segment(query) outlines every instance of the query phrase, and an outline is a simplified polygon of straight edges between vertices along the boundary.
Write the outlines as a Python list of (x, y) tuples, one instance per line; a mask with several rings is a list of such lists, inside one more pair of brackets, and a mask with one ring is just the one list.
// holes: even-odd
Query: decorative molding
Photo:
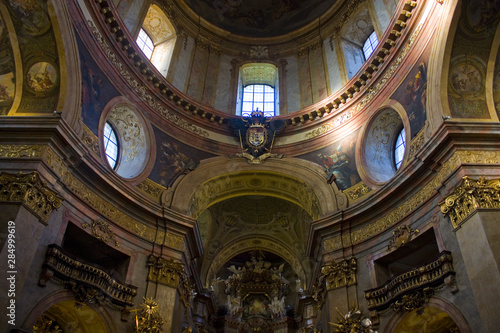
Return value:
[(173, 288), (177, 288), (179, 292), (180, 298), (185, 307), (191, 307), (194, 296), (196, 295), (194, 283), (189, 278), (185, 272), (184, 266), (183, 264), (172, 259), (167, 260), (167, 259), (150, 255), (148, 262), (149, 269), (148, 276), (148, 280), (168, 286)]
[(357, 261), (355, 257), (350, 258), (342, 260), (338, 262), (333, 261), (333, 262), (329, 264), (322, 267), (321, 272), (321, 278), (325, 279), (326, 285), (326, 289), (327, 291), (339, 288), (346, 286), (354, 285), (357, 283), (356, 276), (356, 271)]
[(90, 150), (90, 151), (94, 153), (98, 156), (100, 155), (99, 148), (99, 141), (97, 136), (85, 125), (83, 125), (82, 141)]
[(436, 174), (423, 188), (399, 206), (384, 216), (373, 223), (369, 224), (364, 227), (346, 234), (342, 236), (338, 236), (326, 239), (323, 242), (324, 253), (331, 252), (342, 248), (342, 246), (349, 246), (360, 243), (380, 233), (397, 224), (404, 217), (411, 213), (424, 202), (436, 194), (436, 189), (442, 186), (443, 181), (458, 167), (463, 164), (500, 164), (500, 151), (459, 150), (454, 153), (442, 166)]
[(365, 297), (369, 303), (368, 309), (377, 311), (384, 310), (390, 307), (397, 311), (404, 309), (412, 309), (410, 311), (421, 306), (422, 297), (427, 298), (443, 284), (450, 286), (451, 292), (454, 293), (459, 290), (454, 285), (454, 278), (455, 272), (453, 268), (453, 259), (450, 251), (442, 251), (438, 257), (429, 263), (415, 268), (393, 277), (381, 286), (365, 291)]
[(441, 208), (441, 212), (445, 215), (449, 215), (452, 225), (455, 230), (470, 216), (478, 209), (500, 209), (500, 179), (487, 180), (483, 177), (481, 177), (477, 180), (472, 179), (465, 175), (462, 180), (460, 186), (454, 188), (453, 192), (445, 198), (446, 199), (438, 204)]
[(157, 231), (155, 228), (149, 227), (125, 214), (117, 207), (113, 205), (91, 190), (71, 173), (62, 159), (49, 146), (39, 145), (0, 145), (0, 158), (6, 157), (11, 158), (16, 156), (21, 157), (40, 158), (48, 165), (59, 178), (66, 188), (111, 221), (121, 226), (131, 232), (152, 242), (165, 245), (182, 252), (184, 248), (184, 237), (169, 232)]
[(359, 183), (343, 191), (343, 193), (347, 195), (350, 201), (353, 201), (358, 199), (364, 196), (369, 193), (372, 189), (362, 182)]
[(268, 47), (266, 46), (253, 46), (248, 49), (248, 51), (241, 51), (240, 56), (242, 59), (247, 60), (274, 60), (279, 58), (279, 53), (276, 51), (269, 51)]
[(129, 72), (126, 65), (119, 61), (118, 57), (114, 53), (106, 42), (97, 28), (91, 20), (88, 20), (88, 23), (95, 39), (112, 64), (135, 92), (152, 108), (156, 110), (168, 120), (183, 129), (199, 136), (207, 138), (209, 137), (209, 133), (197, 126), (190, 123), (171, 112), (157, 101), (155, 97), (153, 97), (145, 86), (137, 82), (133, 76)]
[(414, 229), (410, 227), (407, 225), (403, 225), (394, 230), (388, 246), (389, 251), (393, 247), (397, 248), (401, 247), (410, 242), (414, 235), (418, 234), (419, 230), (418, 229)]
[(349, 1), (346, 10), (338, 21), (333, 30), (332, 36), (329, 38), (332, 39), (337, 38), (339, 34), (343, 27), (347, 26), (346, 25), (349, 21), (352, 14), (356, 11), (358, 7), (361, 3), (365, 2), (365, 0), (356, 0), (352, 1)]
[(86, 263), (80, 259), (67, 253), (61, 248), (54, 244), (48, 246), (44, 263), (42, 265), (42, 270), (39, 281), (39, 285), (45, 287), (47, 282), (52, 278), (57, 282), (62, 283), (73, 292), (77, 301), (92, 304), (107, 305), (121, 310), (125, 310), (127, 306), (133, 306), (133, 299), (137, 293), (137, 287), (123, 283), (114, 278), (98, 266)]
[(159, 304), (155, 299), (151, 298), (144, 298), (142, 305), (141, 303), (141, 308), (137, 309), (135, 325), (134, 333), (160, 333), (164, 331), (162, 327), (165, 322), (159, 313)]
[(153, 198), (159, 200), (161, 196), (161, 195), (166, 188), (147, 178), (141, 183), (136, 186), (140, 191), (147, 194)]
[(107, 222), (101, 220), (97, 220), (90, 223), (92, 224), (86, 223), (82, 223), (82, 228), (85, 229), (89, 228), (94, 236), (98, 239), (99, 239), (106, 243), (110, 241), (114, 242), (115, 247), (119, 247), (119, 243), (120, 242), (116, 241), (115, 236), (113, 232)]
[(425, 141), (424, 130), (421, 130), (411, 141), (409, 155), (407, 161), (408, 161), (412, 158), (413, 158), (423, 145)]
[[(16, 174), (0, 172), (0, 202), (21, 202), (39, 218), (42, 222), (47, 223), (53, 210), (57, 210), (61, 206), (63, 199), (57, 192), (49, 188), (45, 182), (41, 180), (38, 172), (34, 171), (26, 174), (20, 172)], [(14, 151), (19, 152), (19, 150)]]

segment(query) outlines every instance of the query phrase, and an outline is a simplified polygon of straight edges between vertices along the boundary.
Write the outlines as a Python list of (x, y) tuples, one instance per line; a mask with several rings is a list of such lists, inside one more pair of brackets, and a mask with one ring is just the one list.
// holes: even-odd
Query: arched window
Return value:
[(115, 131), (108, 121), (107, 123), (106, 121), (104, 131), (104, 147), (106, 155), (108, 162), (112, 169), (115, 169), (116, 167), (119, 155), (119, 148), (118, 143), (117, 136)]
[(257, 110), (257, 109), (263, 112), (265, 117), (271, 117), (275, 115), (275, 89), (269, 85), (257, 84), (250, 84), (243, 88), (242, 116), (250, 116), (251, 112)]
[(279, 106), (278, 73), (278, 69), (275, 65), (267, 63), (248, 63), (240, 67), (240, 73), (238, 93), (238, 99), (236, 109), (236, 114), (243, 116), (250, 116), (251, 112), (257, 110), (264, 112), (264, 117), (271, 117), (279, 114)]
[(404, 156), (405, 152), (406, 141), (405, 136), (405, 130), (403, 127), (402, 129), (398, 135), (395, 143), (394, 150), (394, 160), (396, 168), (397, 169), (399, 169), (403, 161)]
[(149, 36), (144, 29), (141, 28), (138, 36), (136, 42), (139, 47), (148, 59), (151, 59), (153, 53), (154, 47), (153, 41), (152, 40)]
[(378, 39), (376, 34), (375, 31), (373, 31), (364, 43), (363, 47), (363, 51), (365, 58), (365, 60), (368, 59), (373, 52), (376, 48), (378, 44)]

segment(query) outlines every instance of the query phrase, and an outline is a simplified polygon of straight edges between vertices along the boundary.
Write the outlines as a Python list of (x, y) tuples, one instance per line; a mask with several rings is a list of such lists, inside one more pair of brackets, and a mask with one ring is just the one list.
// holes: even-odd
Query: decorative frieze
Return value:
[(94, 236), (99, 239), (106, 243), (110, 241), (113, 241), (115, 246), (119, 248), (119, 243), (120, 242), (116, 241), (115, 236), (108, 223), (104, 221), (100, 220), (96, 220), (91, 223), (92, 224), (86, 223), (82, 223), (82, 228), (85, 229), (89, 228)]
[(422, 301), (431, 296), (434, 290), (444, 284), (450, 285), (452, 293), (459, 291), (453, 283), (455, 272), (453, 268), (451, 252), (447, 251), (443, 251), (436, 259), (429, 263), (415, 268), (393, 277), (381, 286), (373, 289), (367, 290), (365, 296), (369, 303), (368, 309), (378, 311), (386, 309), (390, 307), (397, 311), (404, 309), (410, 310), (421, 307)]
[(43, 287), (52, 278), (56, 281), (63, 284), (72, 291), (77, 301), (90, 304), (95, 303), (102, 305), (108, 305), (123, 310), (128, 306), (133, 306), (133, 299), (137, 293), (137, 287), (123, 283), (113, 277), (97, 265), (93, 265), (86, 262), (67, 253), (61, 248), (54, 244), (48, 246), (45, 260), (42, 266), (43, 269), (40, 276), (39, 283)]
[(40, 179), (39, 173), (35, 171), (30, 173), (24, 174), (20, 172), (16, 174), (8, 173), (4, 172), (0, 173), (0, 202), (20, 202), (33, 212), (42, 222), (47, 223), (52, 211), (57, 209), (62, 205), (63, 198), (59, 196), (57, 192), (47, 187), (46, 183)]
[(156, 199), (159, 200), (161, 195), (166, 188), (162, 186), (147, 178), (141, 183), (136, 186), (138, 189)]
[(456, 229), (471, 215), (478, 209), (500, 209), (500, 179), (487, 180), (483, 177), (481, 177), (477, 180), (472, 179), (465, 175), (460, 186), (454, 188), (453, 192), (445, 198), (445, 200), (439, 204), (442, 213), (449, 216), (454, 229)]
[(343, 191), (343, 193), (344, 193), (348, 196), (349, 200), (353, 201), (358, 199), (369, 193), (372, 190), (367, 185), (362, 182), (359, 183)]

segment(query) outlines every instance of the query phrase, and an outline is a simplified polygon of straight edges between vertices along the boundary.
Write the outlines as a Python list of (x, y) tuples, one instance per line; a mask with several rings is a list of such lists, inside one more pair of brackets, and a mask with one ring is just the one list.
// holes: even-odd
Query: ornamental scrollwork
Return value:
[(57, 209), (61, 206), (63, 199), (57, 192), (47, 187), (46, 183), (42, 181), (37, 171), (35, 171), (30, 173), (24, 174), (20, 172), (16, 174), (8, 173), (4, 172), (0, 173), (0, 202), (21, 202), (25, 205), (43, 222), (47, 223), (52, 211)]
[(418, 234), (419, 230), (418, 229), (414, 229), (410, 227), (407, 225), (403, 225), (394, 230), (388, 246), (389, 251), (393, 247), (397, 248), (401, 247), (410, 242), (414, 235)]
[(453, 228), (456, 229), (462, 224), (465, 219), (478, 209), (483, 209), (500, 208), (500, 179), (491, 180), (487, 180), (483, 177), (481, 177), (477, 180), (472, 179), (465, 175), (460, 186), (454, 188), (453, 192), (440, 203), (441, 211), (445, 216), (449, 215)]
[(377, 331), (373, 329), (373, 324), (372, 320), (368, 317), (364, 316), (358, 308), (354, 307), (344, 315), (338, 311), (340, 316), (336, 323), (330, 322), (328, 323), (336, 329), (331, 331), (337, 333), (377, 333)]
[(109, 224), (101, 220), (97, 220), (90, 223), (92, 224), (86, 223), (82, 223), (82, 228), (85, 229), (89, 228), (94, 236), (98, 239), (106, 243), (113, 240), (115, 247), (119, 247), (119, 243), (115, 238), (115, 236)]
[(338, 262), (333, 261), (331, 264), (323, 266), (321, 270), (321, 275), (325, 277), (326, 285), (326, 290), (330, 290), (335, 289), (342, 287), (356, 284), (356, 266), (357, 262), (356, 258), (352, 257), (352, 258), (343, 260)]
[(179, 285), (180, 276), (185, 275), (184, 266), (183, 264), (172, 259), (168, 260), (164, 258), (158, 257), (151, 255), (148, 260), (149, 271), (148, 276), (148, 280), (169, 286), (176, 289)]
[(391, 308), (396, 312), (399, 312), (403, 310), (408, 311), (412, 311), (421, 308), (425, 304), (426, 300), (434, 294), (434, 290), (431, 288), (426, 288), (421, 291), (418, 291), (414, 293), (402, 296), (400, 300), (398, 300), (391, 304)]

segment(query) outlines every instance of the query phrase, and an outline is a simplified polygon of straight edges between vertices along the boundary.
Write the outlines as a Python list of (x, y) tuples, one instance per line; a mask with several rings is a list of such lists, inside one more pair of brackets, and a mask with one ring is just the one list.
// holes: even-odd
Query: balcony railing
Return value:
[(97, 265), (88, 263), (83, 260), (66, 253), (63, 249), (54, 244), (48, 246), (41, 276), (40, 277), (40, 285), (45, 286), (47, 281), (51, 278), (63, 284), (74, 293), (77, 300), (82, 302), (103, 304), (110, 303), (116, 307), (123, 308), (129, 306), (133, 306), (133, 299), (137, 293), (137, 287), (123, 283), (114, 278), (104, 269)]
[(392, 278), (381, 286), (376, 288), (365, 291), (365, 296), (369, 303), (368, 309), (380, 311), (387, 308), (392, 305), (404, 303), (408, 299), (416, 294), (423, 295), (429, 295), (429, 291), (433, 291), (434, 288), (444, 283), (449, 283), (447, 280), (448, 277), (454, 277), (455, 273), (453, 269), (451, 252), (447, 251), (442, 251), (436, 259), (429, 263), (405, 272)]

